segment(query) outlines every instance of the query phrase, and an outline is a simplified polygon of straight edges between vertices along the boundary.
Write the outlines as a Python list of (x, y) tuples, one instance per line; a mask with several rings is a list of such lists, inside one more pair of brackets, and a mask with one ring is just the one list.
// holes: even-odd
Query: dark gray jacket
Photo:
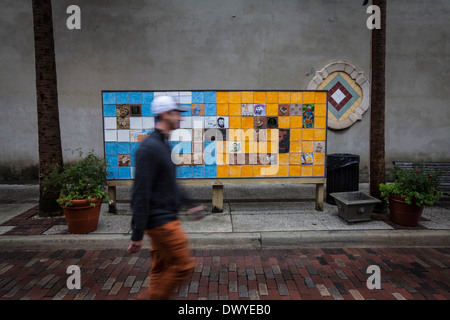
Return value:
[(135, 174), (134, 185), (132, 191), (132, 200), (131, 204), (132, 212), (132, 235), (131, 240), (136, 241), (142, 240), (145, 230), (159, 226), (178, 219), (178, 210), (182, 203), (187, 201), (176, 182), (176, 167), (171, 158), (171, 149), (165, 141), (163, 133), (156, 129), (141, 144), (136, 153), (135, 162)]

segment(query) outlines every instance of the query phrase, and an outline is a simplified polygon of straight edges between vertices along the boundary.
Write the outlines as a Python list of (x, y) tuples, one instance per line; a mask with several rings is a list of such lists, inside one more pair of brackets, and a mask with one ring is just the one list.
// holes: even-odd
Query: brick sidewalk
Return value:
[[(191, 277), (181, 284), (173, 296), (177, 299), (196, 300), (202, 299), (265, 300), (301, 299), (306, 300), (361, 300), (365, 299), (388, 300), (450, 300), (450, 248), (404, 248), (393, 249), (375, 248), (371, 249), (345, 248), (339, 249), (236, 250), (195, 250), (196, 267)], [(140, 291), (146, 290), (148, 286), (148, 273), (150, 266), (150, 254), (148, 249), (144, 249), (140, 254), (131, 256), (123, 250), (79, 251), (62, 250), (53, 252), (0, 252), (0, 299), (13, 300), (21, 299), (108, 300), (135, 299)], [(381, 289), (369, 290), (366, 285), (367, 277), (366, 270), (369, 265), (378, 265), (381, 270)], [(66, 281), (69, 276), (66, 272), (68, 265), (78, 265), (81, 269), (81, 289), (67, 289)]]

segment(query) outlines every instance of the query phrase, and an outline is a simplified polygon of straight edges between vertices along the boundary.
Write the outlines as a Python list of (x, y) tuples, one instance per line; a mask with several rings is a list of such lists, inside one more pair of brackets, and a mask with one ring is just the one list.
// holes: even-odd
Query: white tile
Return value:
[(192, 141), (192, 130), (182, 129), (177, 129), (172, 132), (170, 137), (170, 141)]
[(217, 123), (217, 117), (213, 116), (207, 116), (205, 117), (204, 118), (204, 127), (207, 128), (219, 128), (218, 124)]
[(192, 117), (181, 117), (180, 126), (180, 128), (192, 128)]
[(117, 121), (116, 117), (105, 117), (104, 120), (104, 129), (117, 129)]
[(105, 130), (105, 141), (108, 142), (114, 142), (118, 141), (117, 138), (117, 130)]
[(180, 96), (179, 99), (179, 103), (184, 104), (191, 104), (192, 102), (192, 96)]
[(201, 129), (204, 128), (204, 117), (192, 117), (193, 124), (193, 128), (197, 129)]
[(154, 129), (155, 125), (155, 118), (153, 117), (142, 117), (142, 128), (145, 129)]
[(120, 142), (129, 142), (130, 140), (130, 130), (117, 130), (117, 141)]
[(130, 117), (130, 129), (135, 129), (140, 130), (138, 129), (143, 129), (142, 118), (143, 117)]

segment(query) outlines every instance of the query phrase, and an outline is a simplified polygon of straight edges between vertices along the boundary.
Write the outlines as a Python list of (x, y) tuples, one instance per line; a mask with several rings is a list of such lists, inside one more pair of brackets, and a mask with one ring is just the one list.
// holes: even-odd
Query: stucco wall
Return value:
[[(332, 61), (348, 61), (370, 78), (370, 31), (366, 27), (367, 14), (359, 1), (307, 0), (241, 0), (223, 1), (213, 0), (95, 1), (79, 0), (75, 1), (53, 1), (53, 6), (62, 144), (66, 161), (72, 158), (71, 149), (96, 150), (99, 154), (103, 153), (101, 90), (261, 90), (306, 89), (313, 75), (306, 75), (311, 68), (318, 70)], [(446, 85), (450, 82), (448, 59), (450, 49), (448, 45), (450, 2), (444, 0), (431, 2), (398, 0), (388, 2), (386, 96), (386, 161), (388, 168), (394, 160), (450, 161), (450, 111)], [(0, 16), (0, 103), (3, 119), (0, 129), (1, 138), (0, 180), (11, 178), (13, 171), (23, 178), (26, 171), (35, 172), (38, 162), (33, 31), (31, 1), (26, 0), (3, 1)], [(369, 157), (369, 133), (370, 115), (368, 111), (361, 120), (345, 131), (328, 131), (328, 153), (346, 152), (361, 155), (361, 179), (367, 181)], [(81, 9), (81, 30), (68, 30), (66, 26), (66, 7), (76, 3)]]

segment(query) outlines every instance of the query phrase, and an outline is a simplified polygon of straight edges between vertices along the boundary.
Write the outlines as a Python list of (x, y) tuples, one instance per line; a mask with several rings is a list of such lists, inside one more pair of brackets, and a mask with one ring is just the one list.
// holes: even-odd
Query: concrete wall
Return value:
[[(366, 27), (367, 14), (359, 1), (318, 0), (187, 0), (75, 1), (53, 0), (53, 6), (62, 144), (66, 161), (72, 158), (71, 149), (96, 150), (99, 154), (103, 153), (101, 90), (236, 90), (305, 89), (313, 76), (307, 74), (312, 67), (317, 71), (330, 62), (342, 60), (351, 63), (370, 77), (370, 32)], [(450, 161), (450, 112), (446, 86), (450, 81), (448, 54), (450, 1), (438, 0), (432, 2), (397, 0), (388, 3), (387, 40), (386, 160), (388, 168), (394, 160)], [(36, 172), (38, 161), (33, 32), (31, 0), (3, 0), (0, 15), (0, 102), (3, 120), (0, 130), (1, 137), (0, 180), (11, 179), (16, 172), (18, 178), (25, 179), (27, 172)], [(328, 153), (345, 152), (361, 155), (361, 180), (367, 181), (369, 157), (369, 132), (370, 116), (368, 111), (361, 120), (345, 131), (328, 131)], [(68, 30), (66, 26), (66, 7), (76, 3), (81, 9), (81, 30)]]

